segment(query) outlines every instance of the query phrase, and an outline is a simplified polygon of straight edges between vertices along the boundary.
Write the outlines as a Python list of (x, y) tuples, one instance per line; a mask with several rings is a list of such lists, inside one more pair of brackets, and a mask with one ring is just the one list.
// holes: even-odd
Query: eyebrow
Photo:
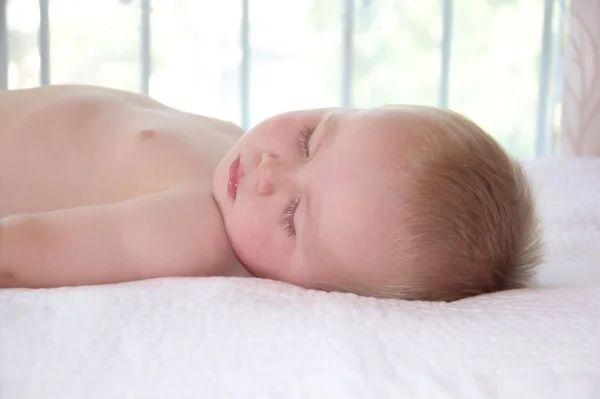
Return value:
[[(330, 113), (321, 120), (317, 126), (316, 130), (320, 130), (320, 134), (316, 137), (318, 141), (312, 154), (316, 155), (325, 148), (330, 147), (338, 133), (337, 124), (337, 119), (333, 113)], [(310, 235), (314, 236), (315, 231), (318, 227), (318, 222), (314, 222), (318, 219), (318, 212), (315, 212), (315, 205), (312, 192), (308, 190), (306, 197), (305, 205), (303, 215), (302, 234), (303, 232), (303, 241), (309, 241), (306, 237)]]

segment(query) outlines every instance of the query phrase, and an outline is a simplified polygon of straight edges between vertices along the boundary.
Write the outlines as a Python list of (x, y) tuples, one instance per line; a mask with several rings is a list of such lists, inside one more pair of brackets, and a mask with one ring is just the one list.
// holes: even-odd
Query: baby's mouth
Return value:
[(240, 157), (238, 156), (235, 161), (231, 164), (229, 173), (228, 188), (228, 193), (230, 197), (234, 200), (236, 199), (239, 180), (241, 175), (240, 170)]

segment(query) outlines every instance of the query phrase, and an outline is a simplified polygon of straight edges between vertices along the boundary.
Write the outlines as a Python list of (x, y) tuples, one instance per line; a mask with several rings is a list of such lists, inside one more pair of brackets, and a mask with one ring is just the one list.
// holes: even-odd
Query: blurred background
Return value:
[(187, 0), (0, 0), (0, 88), (17, 89), (52, 83), (87, 83), (145, 93), (168, 105), (188, 111), (231, 120), (247, 128), (273, 114), (294, 109), (342, 105), (361, 107), (406, 103), (442, 106), (464, 113), (496, 137), (513, 155), (523, 158), (552, 155), (556, 150), (562, 92), (562, 71), (567, 0)]

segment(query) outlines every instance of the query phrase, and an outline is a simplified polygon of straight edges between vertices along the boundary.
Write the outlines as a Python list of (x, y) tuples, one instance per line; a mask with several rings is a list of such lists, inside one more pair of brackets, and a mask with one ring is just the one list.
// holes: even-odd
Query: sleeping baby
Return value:
[(402, 106), (371, 109), (333, 108), (296, 111), (271, 117), (246, 133), (234, 124), (169, 108), (146, 96), (99, 87), (66, 85), (0, 92), (0, 286), (34, 288), (107, 284), (162, 277), (234, 276), (273, 279), (311, 289), (346, 292), (372, 297), (446, 301), (523, 286), (541, 258), (540, 236), (531, 191), (523, 171), (493, 139), (472, 122), (454, 112), (422, 106)]

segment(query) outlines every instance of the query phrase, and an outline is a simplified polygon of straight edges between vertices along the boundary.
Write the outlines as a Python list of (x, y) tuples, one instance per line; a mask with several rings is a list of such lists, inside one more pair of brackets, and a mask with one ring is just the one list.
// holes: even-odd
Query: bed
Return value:
[(271, 281), (221, 278), (193, 279), (159, 279), (119, 285), (41, 290), (0, 290), (0, 399), (60, 399), (267, 398), (600, 398), (600, 159), (542, 159), (525, 163), (535, 187), (544, 225), (547, 258), (531, 288), (486, 295), (451, 303), (431, 303), (379, 300), (351, 295), (310, 291)]

